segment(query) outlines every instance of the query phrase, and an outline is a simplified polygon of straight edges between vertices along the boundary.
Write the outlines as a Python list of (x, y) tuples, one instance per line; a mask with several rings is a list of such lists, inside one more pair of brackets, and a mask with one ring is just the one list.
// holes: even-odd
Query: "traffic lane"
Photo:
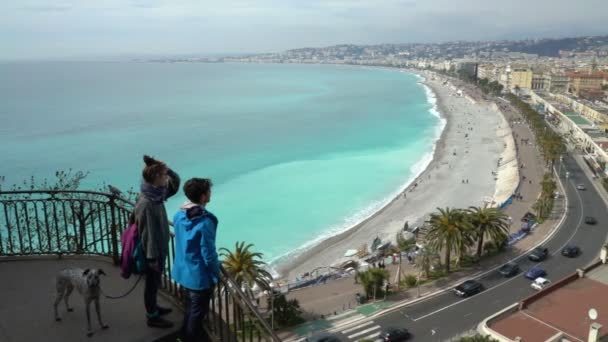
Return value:
[[(563, 246), (569, 243), (578, 231), (582, 221), (582, 216), (579, 209), (578, 211), (576, 207), (569, 210), (568, 215), (560, 228), (543, 246), (548, 247), (549, 253), (555, 255), (559, 255)], [(453, 293), (452, 289), (447, 292), (411, 305), (404, 308), (408, 316), (415, 318), (423, 316), (435, 311), (440, 308), (466, 300), (459, 297)], [(486, 290), (503, 283), (512, 278), (506, 278), (495, 270), (477, 279), (485, 286)], [(519, 273), (512, 277), (523, 277), (523, 273), (539, 263), (528, 260), (529, 252), (528, 252), (518, 257), (513, 262), (517, 263), (520, 269)], [(550, 255), (548, 261), (553, 257)]]
[[(407, 318), (396, 313), (375, 320), (383, 327), (404, 327), (410, 329), (416, 340), (427, 341), (441, 341), (475, 328), (480, 321), (494, 313), (537, 292), (531, 288), (531, 281), (519, 274), (500, 283), (481, 293), (461, 301), (454, 305), (449, 305), (441, 308), (424, 316)], [(550, 265), (542, 265), (548, 269), (550, 279), (554, 276), (556, 280), (560, 279), (569, 274), (581, 264), (590, 262), (592, 258), (570, 259), (559, 257), (551, 258)]]
[[(489, 275), (484, 278), (500, 282), (496, 284), (491, 284), (491, 288), (480, 294), (467, 299), (454, 302), (444, 302), (447, 304), (424, 316), (410, 316), (410, 327), (418, 336), (422, 336), (431, 340), (444, 336), (431, 324), (423, 323), (428, 318), (432, 318), (433, 322), (441, 321), (441, 317), (447, 315), (446, 319), (459, 321), (455, 330), (442, 328), (441, 331), (450, 335), (465, 331), (464, 327), (468, 325), (474, 325), (485, 317), (499, 310), (528, 296), (535, 292), (530, 287), (531, 281), (524, 278), (520, 272), (513, 280), (509, 279), (500, 283), (501, 278), (496, 275)], [(557, 247), (553, 246), (553, 251), (549, 250), (551, 255), (545, 262), (539, 264), (547, 270), (549, 278), (556, 281), (570, 274), (578, 268), (587, 265), (597, 257), (597, 252), (605, 239), (606, 235), (605, 231), (593, 227), (582, 231), (583, 225), (579, 224), (573, 229), (560, 230), (551, 241), (559, 243)], [(571, 222), (581, 215), (578, 209), (585, 199), (591, 198), (592, 207), (597, 210), (603, 208), (603, 202), (593, 202), (593, 193), (582, 195), (578, 203), (573, 203), (572, 208), (567, 215), (573, 218), (563, 223), (570, 227), (575, 226)], [(582, 248), (583, 254), (577, 258), (570, 259), (561, 256), (561, 247), (567, 243), (575, 244)], [(404, 314), (395, 313), (382, 318), (381, 323), (388, 326), (404, 322)], [(520, 267), (524, 271), (536, 264), (525, 259), (520, 259)], [(479, 312), (484, 312), (483, 308), (487, 308), (488, 315), (479, 317)], [(427, 306), (429, 301), (418, 303), (419, 306)], [(435, 299), (445, 298), (450, 293), (447, 293)], [(405, 309), (412, 310), (416, 305)], [(476, 305), (477, 301), (481, 301), (481, 305)], [(605, 209), (601, 212), (606, 216)], [(491, 298), (485, 299), (491, 293)], [(428, 306), (424, 311), (429, 311)], [(435, 336), (430, 332), (435, 331)], [(466, 319), (471, 316), (471, 320)]]

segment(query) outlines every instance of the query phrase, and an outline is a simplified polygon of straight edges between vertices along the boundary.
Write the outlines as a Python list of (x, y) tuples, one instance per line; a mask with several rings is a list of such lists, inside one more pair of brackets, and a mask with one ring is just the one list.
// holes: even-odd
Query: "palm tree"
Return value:
[(251, 252), (249, 249), (255, 245), (249, 244), (245, 246), (245, 242), (236, 242), (234, 253), (225, 248), (220, 249), (220, 255), (224, 257), (223, 264), (225, 270), (232, 278), (239, 287), (244, 288), (247, 295), (253, 298), (252, 288), (257, 284), (263, 290), (270, 290), (270, 284), (272, 281), (272, 275), (264, 269), (265, 263), (260, 260), (264, 254), (257, 252)]
[(437, 208), (439, 212), (431, 214), (430, 218), (427, 222), (428, 225), (425, 237), (432, 249), (438, 251), (445, 250), (445, 262), (446, 272), (450, 271), (450, 260), (452, 252), (461, 252), (464, 246), (470, 246), (473, 242), (472, 233), (472, 225), (468, 220), (463, 210), (446, 208)]
[(416, 258), (416, 266), (424, 273), (424, 277), (428, 279), (433, 261), (438, 259), (439, 257), (436, 252), (428, 247), (424, 247), (418, 251), (418, 254)]
[(382, 290), (382, 286), (386, 280), (387, 282), (390, 276), (388, 270), (379, 268), (371, 268), (363, 272), (358, 273), (357, 277), (364, 289), (367, 298), (374, 297), (374, 300), (377, 293)]
[(485, 237), (491, 238), (494, 241), (500, 241), (509, 233), (508, 216), (496, 208), (480, 207), (473, 207), (473, 206), (468, 209), (469, 218), (474, 227), (478, 245), (477, 248), (477, 257), (480, 258), (483, 250), (483, 243)]

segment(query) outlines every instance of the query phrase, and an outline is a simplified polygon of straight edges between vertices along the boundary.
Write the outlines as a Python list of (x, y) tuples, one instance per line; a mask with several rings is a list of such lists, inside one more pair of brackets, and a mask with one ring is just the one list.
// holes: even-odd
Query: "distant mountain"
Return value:
[(594, 37), (572, 38), (548, 39), (517, 41), (509, 41), (502, 44), (496, 44), (495, 47), (508, 49), (509, 51), (536, 54), (543, 56), (554, 57), (559, 56), (559, 51), (562, 50), (577, 51), (581, 52), (596, 48), (608, 46), (608, 36), (596, 36)]

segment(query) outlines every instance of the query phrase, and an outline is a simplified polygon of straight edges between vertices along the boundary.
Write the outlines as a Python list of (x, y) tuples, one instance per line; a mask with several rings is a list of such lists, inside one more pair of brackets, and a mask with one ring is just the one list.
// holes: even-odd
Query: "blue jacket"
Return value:
[(218, 221), (216, 217), (205, 209), (197, 205), (183, 206), (182, 209), (175, 214), (173, 219), (175, 236), (175, 257), (172, 272), (172, 276), (175, 281), (188, 289), (195, 290), (203, 290), (211, 287), (218, 282), (220, 267), (218, 256), (215, 243), (216, 239), (216, 232)]

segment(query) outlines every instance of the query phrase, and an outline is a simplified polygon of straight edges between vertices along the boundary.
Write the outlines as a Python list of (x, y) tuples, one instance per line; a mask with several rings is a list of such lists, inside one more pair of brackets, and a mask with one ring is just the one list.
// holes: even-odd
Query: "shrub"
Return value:
[(409, 274), (410, 275), (406, 275), (405, 280), (406, 285), (409, 287), (413, 287), (417, 285), (418, 281), (417, 277), (415, 275)]

